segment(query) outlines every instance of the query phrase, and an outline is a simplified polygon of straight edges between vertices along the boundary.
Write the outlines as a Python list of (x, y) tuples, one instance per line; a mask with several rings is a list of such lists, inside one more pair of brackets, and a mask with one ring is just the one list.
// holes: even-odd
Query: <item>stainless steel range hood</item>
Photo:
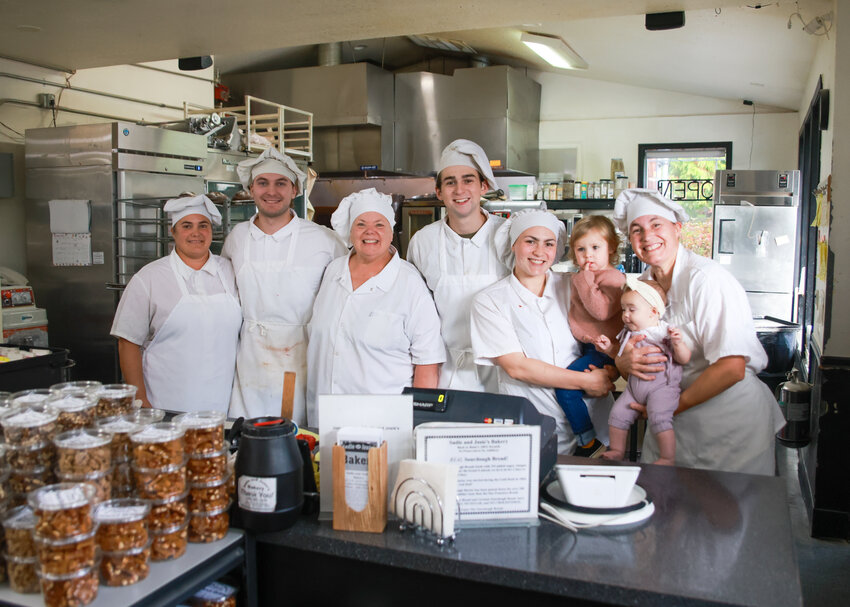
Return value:
[(434, 170), (443, 147), (455, 138), (466, 138), (479, 142), (493, 160), (500, 160), (504, 168), (534, 173), (538, 170), (538, 136), (541, 86), (517, 70), (506, 66), (459, 69), (451, 76), (422, 72), (393, 74), (370, 64), (354, 63), (223, 76), (223, 82), (237, 94), (249, 94), (313, 112), (314, 118), (314, 165), (319, 172), (356, 170), (365, 165), (374, 165), (383, 170), (427, 175)]

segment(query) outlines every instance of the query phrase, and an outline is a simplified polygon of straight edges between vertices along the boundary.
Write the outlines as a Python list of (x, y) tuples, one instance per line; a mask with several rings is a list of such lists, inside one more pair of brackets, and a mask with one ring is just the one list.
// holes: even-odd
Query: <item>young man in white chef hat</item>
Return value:
[(240, 162), (237, 169), (241, 182), (252, 193), (257, 212), (251, 220), (237, 225), (227, 237), (221, 254), (233, 262), (244, 319), (241, 332), (234, 385), (229, 414), (248, 418), (281, 414), (284, 374), (289, 371), (295, 373), (295, 391), (292, 418), (299, 425), (307, 424), (305, 395), (307, 336), (306, 328), (325, 268), (333, 259), (348, 252), (345, 245), (331, 230), (296, 216), (291, 207), (292, 201), (304, 189), (305, 175), (288, 156), (270, 147), (258, 157)]
[(490, 214), (481, 207), (481, 199), (488, 190), (498, 188), (486, 154), (480, 146), (470, 140), (458, 139), (449, 144), (442, 152), (436, 179), (436, 194), (446, 208), (446, 217), (416, 232), (409, 243), (407, 258), (421, 272), (433, 294), (441, 322), (441, 332), (447, 348), (447, 360), (441, 369), (439, 387), (475, 391), (498, 392), (497, 377), (492, 367), (476, 366), (473, 361), (470, 333), (470, 315), (472, 299), (476, 293), (507, 275), (510, 271), (502, 262), (493, 245), (493, 235), (505, 219)]
[(212, 238), (212, 224), (221, 225), (221, 214), (205, 195), (168, 200), (163, 209), (169, 216), (175, 245), (171, 254), (147, 264), (131, 278), (123, 293), (114, 318), (111, 334), (119, 339), (119, 359), (124, 381), (137, 387), (137, 397), (146, 406), (178, 411), (215, 410), (227, 412), (234, 375), (237, 344), (242, 318), (236, 292), (233, 270), (229, 261), (210, 253)]

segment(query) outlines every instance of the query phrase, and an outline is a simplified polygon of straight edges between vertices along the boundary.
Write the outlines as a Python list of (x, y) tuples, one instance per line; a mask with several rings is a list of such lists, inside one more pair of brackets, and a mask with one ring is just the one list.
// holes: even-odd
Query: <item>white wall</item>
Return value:
[[(540, 148), (579, 147), (579, 179), (596, 180), (609, 176), (611, 157), (623, 158), (626, 172), (631, 181), (637, 182), (637, 152), (639, 143), (660, 143), (733, 141), (733, 169), (792, 169), (797, 166), (798, 113), (758, 108), (753, 122), (752, 108), (739, 101), (705, 97), (599, 81), (551, 73), (533, 73), (529, 75), (542, 84), (540, 139)], [(752, 140), (752, 163), (749, 157)]]
[[(24, 230), (25, 193), (23, 173), (24, 154), (23, 135), (26, 129), (52, 126), (54, 114), (49, 110), (19, 104), (14, 101), (35, 102), (39, 93), (54, 93), (60, 110), (56, 114), (56, 126), (104, 122), (119, 119), (131, 121), (160, 122), (182, 118), (183, 101), (208, 107), (213, 105), (213, 68), (184, 74), (178, 71), (176, 60), (150, 63), (145, 65), (165, 70), (169, 73), (128, 65), (81, 70), (71, 74), (0, 58), (0, 152), (14, 152), (16, 182), (13, 198), (0, 199), (0, 266), (7, 266), (26, 274)], [(67, 82), (74, 88), (64, 90), (51, 85), (20, 80), (2, 74), (7, 74), (60, 84)], [(115, 99), (74, 89), (88, 89), (139, 100)], [(103, 116), (92, 116), (63, 111), (62, 108), (79, 110)]]

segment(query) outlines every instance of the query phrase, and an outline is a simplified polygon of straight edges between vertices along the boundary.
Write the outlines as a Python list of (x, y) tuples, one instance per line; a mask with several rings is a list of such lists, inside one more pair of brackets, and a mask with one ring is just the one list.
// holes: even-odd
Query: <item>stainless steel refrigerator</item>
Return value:
[(746, 290), (754, 318), (772, 317), (796, 323), (797, 306), (796, 295), (800, 269), (799, 233), (800, 229), (800, 171), (746, 170), (725, 170), (716, 172), (715, 178), (712, 257), (735, 276)]
[(76, 379), (117, 381), (117, 341), (109, 334), (117, 302), (124, 286), (143, 265), (169, 252), (169, 226), (162, 210), (164, 201), (186, 191), (203, 193), (208, 141), (204, 136), (121, 122), (66, 127), (31, 129), (26, 131), (26, 170), (27, 200), (26, 211), (28, 275), (40, 306), (47, 309), (50, 345), (68, 348), (77, 366), (71, 373)]

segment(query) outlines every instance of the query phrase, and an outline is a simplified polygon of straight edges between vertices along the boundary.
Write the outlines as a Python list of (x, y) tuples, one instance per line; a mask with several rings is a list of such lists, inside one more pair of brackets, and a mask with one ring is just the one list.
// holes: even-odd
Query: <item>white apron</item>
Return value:
[(451, 229), (441, 225), (438, 247), (441, 276), (433, 292), (435, 303), (441, 319), (441, 331), (447, 350), (447, 359), (441, 368), (438, 386), (442, 388), (473, 391), (498, 393), (498, 377), (495, 367), (475, 365), (472, 351), (470, 333), (470, 315), (474, 296), (484, 288), (498, 281), (500, 277), (495, 271), (492, 255), (488, 254), (488, 270), (486, 274), (470, 275), (449, 273), (446, 255), (446, 242), (445, 229)]
[[(776, 434), (784, 422), (777, 417), (778, 405), (771, 391), (751, 370), (747, 369), (744, 379), (712, 398), (674, 417), (674, 430), (676, 437), (676, 465), (687, 467), (770, 475), (775, 473), (774, 439)], [(670, 326), (679, 327), (683, 333), (686, 345), (693, 351), (696, 338), (693, 325), (683, 313), (671, 314), (667, 321)], [(642, 450), (642, 461), (651, 463), (658, 459), (659, 451), (655, 437), (647, 429)], [(691, 370), (691, 376), (700, 374)]]
[[(170, 264), (182, 294), (180, 299), (150, 344), (143, 351), (143, 374), (148, 399), (154, 407), (177, 411), (218, 410), (226, 413), (232, 389), (239, 328), (243, 322), (239, 304), (235, 297), (227, 292), (211, 295), (189, 294), (184, 281), (177, 271), (175, 256), (170, 256)], [(217, 276), (225, 284), (220, 267)]]
[(293, 229), (286, 258), (271, 260), (251, 260), (252, 238), (250, 234), (246, 240), (243, 264), (236, 276), (244, 317), (229, 416), (249, 418), (280, 415), (284, 373), (294, 371), (296, 378), (292, 420), (302, 426), (306, 421), (307, 323), (311, 317), (313, 304), (324, 270), (322, 266), (295, 266), (295, 261), (299, 231)]

